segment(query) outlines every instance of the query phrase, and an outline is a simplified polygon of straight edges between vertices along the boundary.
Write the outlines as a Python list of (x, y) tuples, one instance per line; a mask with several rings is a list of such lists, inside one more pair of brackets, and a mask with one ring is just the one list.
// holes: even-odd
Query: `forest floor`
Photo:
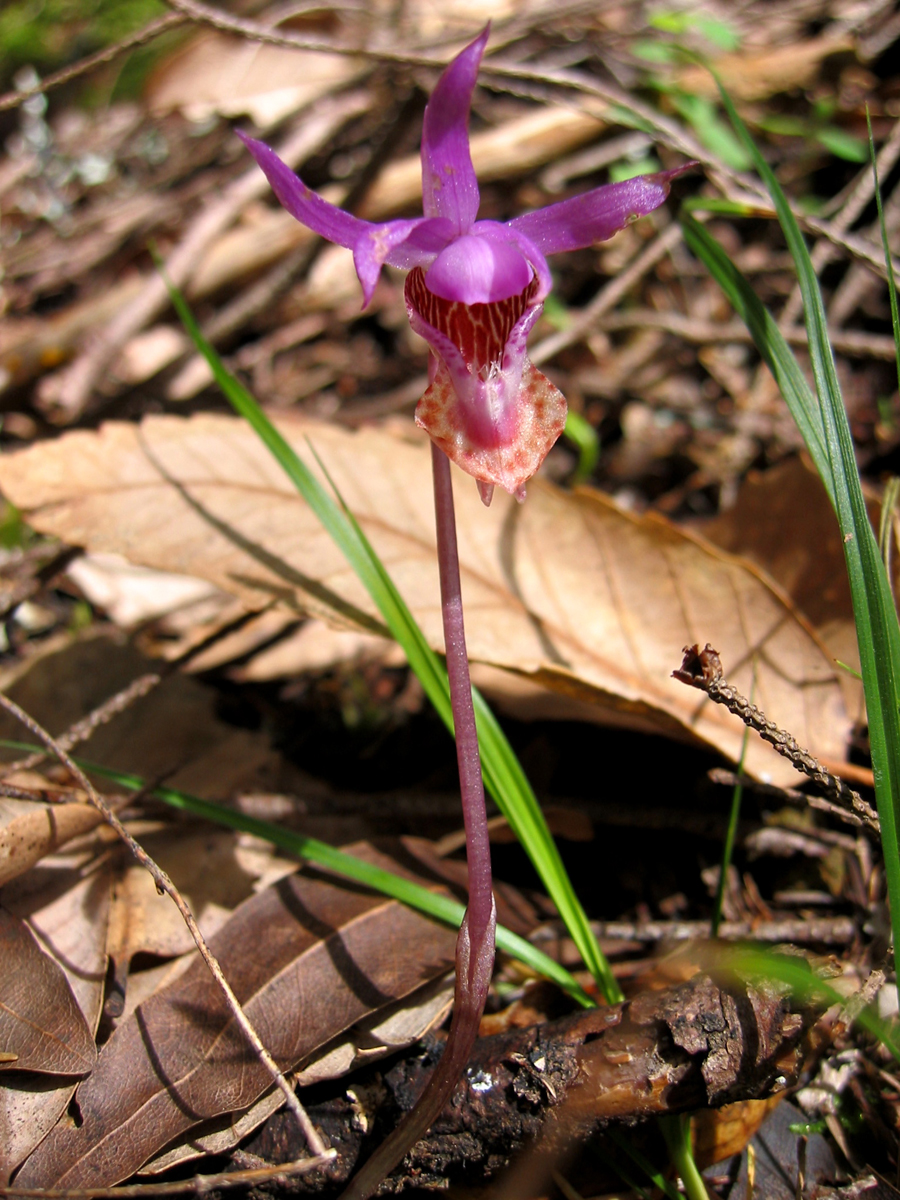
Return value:
[[(470, 479), (455, 475), (461, 562), (474, 680), (494, 706), (538, 796), (575, 887), (629, 1003), (601, 1069), (589, 1055), (598, 1030), (561, 991), (502, 953), (464, 1097), (395, 1179), (396, 1189), (441, 1186), (458, 1195), (661, 1196), (622, 1147), (626, 1141), (666, 1169), (660, 1133), (643, 1118), (698, 1107), (697, 1149), (713, 1197), (898, 1196), (900, 1071), (892, 1055), (843, 1010), (721, 981), (729, 943), (791, 948), (851, 1001), (897, 1019), (881, 848), (869, 821), (811, 805), (805, 781), (730, 715), (671, 677), (686, 645), (712, 643), (730, 681), (870, 802), (873, 795), (861, 691), (850, 669), (859, 663), (839, 529), (779, 391), (738, 317), (685, 243), (678, 212), (689, 203), (773, 313), (806, 371), (806, 334), (796, 278), (776, 219), (701, 59), (717, 69), (800, 217), (823, 289), (840, 381), (874, 520), (900, 461), (898, 374), (868, 148), (869, 110), (893, 255), (900, 255), (900, 19), (885, 0), (652, 2), (512, 0), (278, 5), (149, 0), (13, 0), (0, 15), (0, 493), (0, 690), (69, 749), (118, 774), (93, 781), (182, 894), (341, 1163), (339, 1170), (266, 1181), (267, 1170), (304, 1152), (268, 1076), (240, 1043), (215, 1051), (204, 1037), (228, 1016), (177, 910), (93, 812), (72, 769), (9, 749), (0, 802), (0, 1188), (194, 1187), (197, 1173), (234, 1175), (217, 1184), (331, 1194), (421, 1087), (452, 1002), (453, 937), (437, 923), (310, 867), (258, 837), (175, 812), (154, 793), (165, 787), (353, 852), (462, 897), (463, 853), (454, 746), (364, 592), (291, 486), (227, 403), (173, 311), (155, 261), (185, 294), (206, 336), (306, 458), (314, 446), (435, 648), (442, 650), (427, 439), (412, 417), (427, 382), (425, 344), (408, 328), (401, 272), (386, 268), (365, 310), (350, 252), (317, 239), (279, 208), (234, 130), (260, 136), (325, 197), (374, 222), (421, 213), (419, 145), (423, 107), (443, 65), (492, 20), (469, 130), (484, 218), (503, 220), (603, 184), (696, 161), (660, 209), (591, 249), (553, 256), (553, 291), (530, 337), (530, 358), (566, 396), (573, 418), (520, 506), (502, 494), (485, 510)], [(596, 987), (505, 820), (490, 810), (501, 921), (561, 963), (595, 999)], [(650, 1105), (654, 1069), (689, 1070), (683, 1014), (697, 1009), (709, 1062)], [(708, 939), (738, 764), (744, 752), (744, 792), (717, 942)], [(574, 1080), (631, 1062), (622, 1102), (572, 1100)], [(0, 737), (33, 742), (35, 733), (6, 711)], [(521, 1140), (532, 1148), (504, 1173)]]

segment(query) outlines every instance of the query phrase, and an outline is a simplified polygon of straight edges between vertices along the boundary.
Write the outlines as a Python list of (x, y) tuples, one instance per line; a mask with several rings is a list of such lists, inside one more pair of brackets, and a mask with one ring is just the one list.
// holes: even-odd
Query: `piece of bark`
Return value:
[[(612, 1121), (634, 1122), (650, 1116), (718, 1106), (783, 1090), (801, 1067), (803, 1034), (811, 1019), (775, 986), (718, 983), (702, 974), (685, 984), (665, 992), (649, 992), (621, 1005), (579, 1013), (559, 1020), (478, 1040), (467, 1074), (439, 1119), (384, 1186), (395, 1192), (409, 1186), (446, 1186), (448, 1182), (480, 1183), (502, 1169), (522, 1145), (536, 1142), (542, 1162), (556, 1162), (576, 1140), (582, 1142)], [(308, 1110), (339, 1155), (327, 1175), (309, 1175), (296, 1182), (301, 1191), (321, 1191), (347, 1179), (357, 1164), (414, 1103), (432, 1071), (440, 1049), (433, 1041), (425, 1052), (401, 1059), (386, 1074), (368, 1073)], [(245, 1149), (272, 1161), (288, 1161), (302, 1151), (291, 1123), (277, 1114)]]

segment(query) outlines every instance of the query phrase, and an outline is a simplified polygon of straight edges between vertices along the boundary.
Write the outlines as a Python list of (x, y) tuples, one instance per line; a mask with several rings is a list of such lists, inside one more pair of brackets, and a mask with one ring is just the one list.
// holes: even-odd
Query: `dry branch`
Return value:
[(705, 692), (714, 702), (722, 705), (737, 716), (769, 743), (799, 771), (809, 776), (833, 803), (839, 804), (858, 815), (876, 832), (880, 832), (880, 822), (873, 808), (836, 775), (826, 769), (815, 757), (802, 747), (791, 734), (766, 717), (762, 711), (727, 682), (718, 653), (708, 643), (701, 652), (699, 645), (685, 647), (683, 664), (672, 675), (681, 682)]
[[(389, 1182), (394, 1191), (409, 1186), (446, 1186), (449, 1181), (475, 1182), (500, 1170), (521, 1146), (536, 1139), (542, 1160), (554, 1160), (574, 1141), (583, 1141), (612, 1121), (627, 1121), (756, 1098), (784, 1089), (802, 1065), (801, 1043), (812, 1013), (798, 1010), (775, 987), (717, 983), (705, 974), (673, 990), (646, 993), (631, 1002), (481, 1039), (463, 1081), (426, 1138), (410, 1154)], [(378, 1142), (384, 1128), (412, 1105), (434, 1067), (433, 1054), (403, 1059), (384, 1075), (369, 1074), (310, 1112), (339, 1149), (331, 1174), (306, 1176), (302, 1190), (317, 1190), (349, 1177), (358, 1157)], [(249, 1147), (254, 1153), (274, 1158), (293, 1155), (295, 1135), (284, 1121), (275, 1116)]]

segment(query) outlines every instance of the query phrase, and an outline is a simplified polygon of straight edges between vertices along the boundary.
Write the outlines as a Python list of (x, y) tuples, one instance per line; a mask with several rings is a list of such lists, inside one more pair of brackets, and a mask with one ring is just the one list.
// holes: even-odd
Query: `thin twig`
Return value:
[[(260, 615), (260, 610), (244, 612), (206, 635), (197, 644), (189, 646), (177, 656), (161, 665), (158, 671), (140, 676), (98, 706), (56, 739), (56, 744), (68, 752), (89, 739), (95, 731), (125, 711), (136, 701), (145, 697), (164, 680), (227, 637), (241, 629)], [(0, 764), (0, 781), (16, 772), (33, 769), (49, 756), (43, 752), (35, 752), (25, 758), (6, 765)]]
[(604, 286), (591, 302), (580, 311), (566, 328), (546, 338), (536, 346), (530, 356), (533, 363), (539, 365), (582, 338), (606, 314), (610, 312), (624, 295), (667, 254), (676, 246), (683, 236), (680, 225), (673, 222), (656, 238), (620, 273)]
[[(659, 138), (672, 148), (701, 163), (718, 181), (724, 193), (732, 198), (748, 194), (764, 203), (766, 211), (771, 211), (770, 198), (757, 179), (734, 171), (707, 149), (681, 125), (614, 85), (596, 79), (586, 73), (487, 59), (482, 64), (482, 74), (491, 79), (491, 86), (514, 91), (510, 84), (537, 84), (570, 94), (590, 96), (609, 105), (623, 106), (648, 125)], [(291, 31), (280, 32), (272, 26), (224, 12), (199, 0), (166, 0), (181, 16), (260, 43), (441, 70), (446, 64), (446, 54), (402, 49), (385, 45), (371, 47), (346, 44), (308, 37)], [(879, 249), (864, 239), (840, 230), (831, 223), (798, 211), (794, 214), (804, 227), (872, 264), (879, 273), (884, 274), (884, 266)], [(894, 269), (900, 274), (900, 262)]]
[(701, 652), (699, 645), (685, 646), (682, 666), (671, 674), (679, 681), (702, 690), (715, 702), (723, 705), (774, 747), (777, 752), (788, 759), (796, 769), (810, 777), (825, 794), (827, 798), (856, 812), (876, 831), (881, 831), (877, 813), (862, 797), (837, 776), (826, 770), (814, 756), (800, 746), (791, 734), (781, 729), (754, 705), (727, 682), (718, 653), (708, 644)]
[(82, 1189), (20, 1188), (0, 1185), (0, 1197), (20, 1198), (24, 1200), (116, 1200), (120, 1197), (132, 1198), (180, 1195), (185, 1192), (202, 1196), (214, 1189), (246, 1186), (265, 1181), (276, 1181), (310, 1173), (327, 1165), (335, 1155), (330, 1151), (324, 1155), (282, 1164), (207, 1175), (199, 1175), (187, 1180), (173, 1180), (162, 1183), (121, 1185), (115, 1187)]
[[(596, 328), (604, 332), (613, 332), (633, 329), (657, 329), (674, 334), (686, 341), (698, 344), (733, 343), (751, 343), (753, 339), (745, 324), (739, 321), (723, 322), (707, 321), (674, 311), (660, 311), (644, 308), (633, 308), (617, 312), (609, 313), (596, 318)], [(867, 333), (863, 331), (832, 329), (830, 333), (830, 340), (836, 351), (850, 357), (876, 358), (892, 362), (897, 354), (892, 336)], [(562, 340), (572, 331), (568, 328), (559, 335), (553, 335), (535, 348), (544, 358), (570, 342)], [(791, 345), (808, 346), (808, 337), (805, 327), (793, 326), (783, 331), (785, 338)], [(577, 318), (579, 336), (582, 332), (580, 312)]]
[(267, 1050), (244, 1012), (181, 894), (165, 873), (130, 834), (101, 798), (83, 771), (53, 737), (15, 702), (0, 692), (0, 704), (36, 736), (63, 763), (84, 789), (90, 802), (129, 848), (136, 859), (151, 875), (159, 891), (168, 894), (178, 909), (203, 959), (223, 993), (237, 1024), (285, 1098), (287, 1106), (294, 1116), (312, 1153), (318, 1157), (332, 1158), (335, 1152), (326, 1148), (292, 1088)]
[(33, 97), (65, 84), (114, 59), (123, 53), (149, 42), (161, 34), (188, 22), (189, 18), (184, 13), (172, 12), (155, 19), (138, 31), (48, 76), (33, 86), (13, 91), (0, 96), (0, 112), (18, 107)]
[[(856, 923), (851, 916), (805, 918), (789, 917), (777, 917), (770, 920), (737, 920), (721, 922), (717, 934), (719, 940), (744, 940), (752, 938), (756, 941), (778, 943), (813, 943), (825, 945), (845, 945), (853, 941), (858, 933)], [(598, 938), (616, 941), (636, 941), (644, 943), (692, 941), (706, 940), (709, 935), (709, 920), (671, 920), (639, 922), (602, 922), (592, 926)]]
[[(89, 739), (96, 730), (130, 707), (132, 703), (148, 694), (160, 683), (162, 676), (157, 673), (148, 673), (136, 679), (100, 705), (56, 739), (55, 746), (68, 753), (79, 744)], [(14, 773), (32, 769), (49, 756), (43, 752), (36, 752), (23, 759), (4, 766), (0, 770), (0, 780)]]
[(738, 785), (764, 796), (769, 796), (821, 811), (855, 828), (871, 827), (869, 822), (855, 812), (850, 811), (822, 797), (792, 789), (779, 787), (761, 782), (748, 776), (721, 768), (713, 768), (708, 774), (708, 778), (714, 783), (730, 787)]
[(275, 26), (232, 14), (197, 0), (167, 0), (168, 5), (184, 18), (209, 26), (221, 32), (233, 34), (263, 44), (308, 51), (364, 58), (412, 65), (442, 67), (446, 65), (444, 57), (382, 47), (371, 48), (360, 45), (350, 45), (327, 39), (311, 37), (290, 31), (279, 32)]

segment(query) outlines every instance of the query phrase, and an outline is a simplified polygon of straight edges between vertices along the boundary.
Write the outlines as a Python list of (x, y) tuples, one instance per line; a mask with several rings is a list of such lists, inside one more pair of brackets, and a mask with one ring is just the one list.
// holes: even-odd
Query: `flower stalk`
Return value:
[[(342, 1194), (341, 1200), (366, 1200), (406, 1154), (425, 1135), (450, 1098), (470, 1058), (488, 993), (494, 965), (496, 920), (486, 808), (465, 637), (458, 550), (450, 462), (441, 449), (432, 444), (432, 456), (437, 543), (444, 636), (466, 838), (469, 900), (457, 939), (455, 993), (453, 1015), (444, 1053), (416, 1105), (360, 1170)], [(429, 373), (436, 368), (432, 358)]]

